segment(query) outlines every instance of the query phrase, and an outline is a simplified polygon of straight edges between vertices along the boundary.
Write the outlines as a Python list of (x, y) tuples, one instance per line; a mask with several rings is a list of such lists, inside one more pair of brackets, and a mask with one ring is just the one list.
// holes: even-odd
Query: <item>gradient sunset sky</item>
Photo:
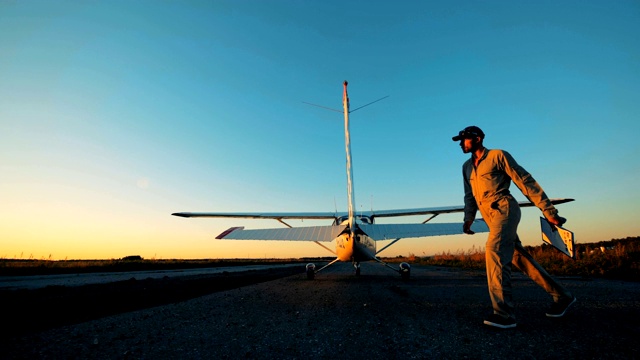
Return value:
[[(450, 138), (467, 125), (478, 125), (486, 132), (485, 146), (505, 149), (538, 180), (550, 197), (569, 197), (577, 200), (557, 207), (580, 243), (640, 235), (640, 15), (639, 1), (190, 1), (0, 1), (0, 258), (107, 259), (139, 254), (146, 259), (332, 256), (314, 243), (227, 241), (214, 240), (215, 236), (232, 225), (249, 228), (282, 227), (278, 222), (237, 219), (185, 219), (169, 215), (181, 211), (347, 211), (343, 115), (308, 105), (304, 101), (340, 110), (343, 80), (348, 80), (352, 110), (387, 95), (386, 99), (352, 113), (351, 124), (356, 210), (412, 208), (463, 204), (461, 166), (467, 157)], [(380, 255), (426, 255), (485, 247), (486, 234), (404, 239)], [(519, 233), (525, 245), (541, 245), (538, 209), (524, 209)], [(462, 221), (462, 213), (438, 216), (438, 221)], [(331, 223), (293, 220), (291, 226), (308, 226)], [(520, 201), (525, 199), (514, 185), (512, 191)], [(398, 220), (423, 221), (425, 217)]]

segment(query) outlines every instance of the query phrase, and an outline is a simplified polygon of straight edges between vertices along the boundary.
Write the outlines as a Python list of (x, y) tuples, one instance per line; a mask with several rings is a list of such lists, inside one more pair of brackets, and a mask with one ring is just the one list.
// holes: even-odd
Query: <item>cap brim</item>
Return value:
[(454, 141), (458, 141), (462, 139), (463, 139), (463, 137), (459, 135), (452, 137), (453, 142)]

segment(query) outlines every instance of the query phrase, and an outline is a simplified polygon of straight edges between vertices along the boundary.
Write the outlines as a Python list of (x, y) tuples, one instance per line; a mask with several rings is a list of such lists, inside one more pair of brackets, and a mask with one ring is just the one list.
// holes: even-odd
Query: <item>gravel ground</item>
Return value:
[[(102, 303), (93, 298), (70, 292), (45, 299), (47, 313), (67, 314), (56, 321), (44, 321), (45, 313), (28, 318), (30, 325), (20, 327), (10, 321), (3, 323), (4, 333), (0, 345), (0, 357), (11, 359), (216, 359), (237, 358), (324, 359), (347, 358), (380, 359), (490, 359), (499, 358), (532, 359), (635, 359), (640, 357), (640, 283), (596, 279), (558, 278), (577, 296), (578, 301), (562, 319), (549, 319), (543, 314), (550, 302), (550, 296), (521, 274), (515, 274), (514, 295), (518, 304), (518, 325), (516, 329), (498, 330), (482, 325), (482, 319), (490, 310), (484, 272), (413, 266), (411, 279), (407, 281), (380, 265), (367, 263), (362, 265), (362, 276), (354, 277), (349, 264), (337, 264), (319, 274), (310, 282), (302, 272), (282, 277), (285, 273), (264, 275), (244, 274), (253, 280), (244, 280), (239, 276), (225, 282), (215, 278), (200, 279), (196, 282), (165, 280), (163, 285), (148, 283), (141, 287), (154, 288), (153, 297), (146, 293), (119, 289), (112, 284), (84, 290), (110, 300)], [(3, 318), (23, 318), (37, 303), (25, 301), (27, 293), (22, 292), (22, 301), (7, 308), (8, 293), (4, 294)], [(105, 312), (106, 304), (122, 304), (122, 298), (141, 310), (118, 308)], [(78, 318), (72, 316), (81, 306), (91, 309)], [(223, 283), (227, 284), (226, 290), (210, 293)], [(70, 309), (55, 310), (64, 303), (73, 304)], [(207, 295), (196, 292), (208, 283)], [(65, 317), (68, 323), (83, 321), (76, 324), (60, 325)]]

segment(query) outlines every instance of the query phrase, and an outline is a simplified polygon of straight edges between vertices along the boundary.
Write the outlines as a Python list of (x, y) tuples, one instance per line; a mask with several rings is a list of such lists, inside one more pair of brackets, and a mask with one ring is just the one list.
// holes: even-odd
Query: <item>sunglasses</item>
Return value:
[(460, 131), (458, 136), (462, 138), (472, 138), (481, 136), (481, 135), (473, 131), (469, 131), (463, 130), (461, 131)]

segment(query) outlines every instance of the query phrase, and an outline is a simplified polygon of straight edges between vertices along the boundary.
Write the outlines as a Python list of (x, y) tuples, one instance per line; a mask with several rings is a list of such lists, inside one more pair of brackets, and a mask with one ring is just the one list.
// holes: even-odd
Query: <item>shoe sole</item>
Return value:
[(486, 320), (484, 320), (484, 324), (487, 325), (503, 329), (514, 328), (516, 327), (516, 323), (505, 325), (496, 323)]
[(566, 307), (562, 313), (558, 314), (552, 314), (546, 313), (546, 316), (552, 318), (558, 318), (564, 316), (564, 315), (569, 308), (577, 301), (577, 298), (575, 296), (572, 301)]

